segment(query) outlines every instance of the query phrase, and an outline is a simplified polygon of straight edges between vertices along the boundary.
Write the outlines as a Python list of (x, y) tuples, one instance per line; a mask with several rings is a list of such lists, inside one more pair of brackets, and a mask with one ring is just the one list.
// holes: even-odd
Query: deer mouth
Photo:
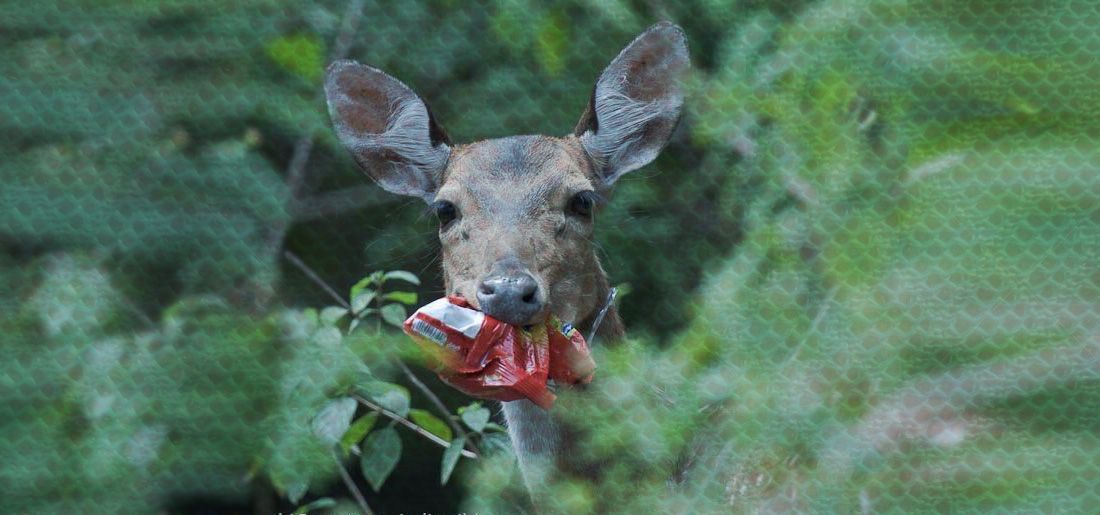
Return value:
[(505, 401), (528, 399), (544, 409), (550, 409), (554, 401), (553, 385), (568, 385), (589, 383), (596, 368), (583, 335), (569, 324), (550, 318), (537, 330), (524, 330), (497, 320), (473, 308), (465, 299), (454, 296), (437, 300), (421, 308), (404, 322), (404, 330), (418, 344), (437, 360), (439, 377), (461, 391), (475, 397)]
[(520, 326), (536, 324), (545, 321), (548, 315), (546, 290), (534, 276), (515, 260), (506, 260), (497, 264), (492, 272), (482, 279), (477, 287), (476, 298), (479, 309), (491, 317), (511, 325)]
[(549, 310), (543, 308), (532, 314), (529, 309), (521, 307), (516, 311), (495, 311), (483, 310), (485, 314), (495, 319), (507, 324), (528, 329), (534, 326), (544, 324), (549, 319), (551, 314)]

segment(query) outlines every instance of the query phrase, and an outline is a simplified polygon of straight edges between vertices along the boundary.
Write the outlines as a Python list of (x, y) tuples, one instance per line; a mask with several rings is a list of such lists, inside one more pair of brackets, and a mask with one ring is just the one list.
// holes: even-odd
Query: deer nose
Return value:
[(521, 325), (529, 323), (534, 316), (541, 312), (546, 303), (540, 294), (537, 282), (528, 272), (514, 272), (506, 275), (492, 275), (484, 279), (479, 285), (477, 297), (481, 310), (492, 317), (512, 325)]

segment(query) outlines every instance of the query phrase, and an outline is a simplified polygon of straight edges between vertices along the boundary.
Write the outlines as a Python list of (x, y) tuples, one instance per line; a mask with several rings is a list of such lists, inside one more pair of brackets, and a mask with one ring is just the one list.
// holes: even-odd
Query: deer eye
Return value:
[(571, 214), (585, 218), (590, 218), (592, 214), (593, 208), (599, 199), (599, 195), (593, 191), (583, 191), (574, 195), (569, 201), (568, 210)]
[(439, 221), (441, 230), (445, 230), (447, 228), (456, 220), (458, 213), (456, 208), (451, 202), (445, 201), (436, 201), (431, 204), (431, 209), (435, 214)]

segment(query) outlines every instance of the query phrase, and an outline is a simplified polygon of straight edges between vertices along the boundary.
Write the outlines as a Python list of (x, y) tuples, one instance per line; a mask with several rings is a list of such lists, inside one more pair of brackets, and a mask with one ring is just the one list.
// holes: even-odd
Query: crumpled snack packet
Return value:
[(544, 324), (522, 328), (502, 322), (472, 308), (464, 298), (451, 296), (439, 299), (423, 307), (404, 322), (404, 331), (436, 359), (438, 374), (442, 380), (470, 396), (505, 401), (528, 399), (546, 410), (552, 407), (555, 397), (548, 387), (548, 379), (560, 384), (574, 384), (589, 383), (594, 373), (595, 365), (583, 336), (572, 326), (552, 317)]

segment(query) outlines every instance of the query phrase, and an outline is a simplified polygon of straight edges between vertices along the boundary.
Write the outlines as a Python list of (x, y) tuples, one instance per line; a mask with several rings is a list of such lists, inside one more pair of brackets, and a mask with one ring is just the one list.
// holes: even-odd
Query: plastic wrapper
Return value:
[(463, 392), (475, 397), (505, 401), (528, 399), (545, 409), (552, 407), (555, 397), (548, 384), (569, 385), (586, 383), (591, 380), (595, 367), (585, 340), (578, 330), (552, 316), (544, 324), (522, 327), (506, 324), (472, 308), (462, 297), (445, 297), (424, 306), (405, 321), (403, 330), (435, 359), (437, 372), (442, 380)]

